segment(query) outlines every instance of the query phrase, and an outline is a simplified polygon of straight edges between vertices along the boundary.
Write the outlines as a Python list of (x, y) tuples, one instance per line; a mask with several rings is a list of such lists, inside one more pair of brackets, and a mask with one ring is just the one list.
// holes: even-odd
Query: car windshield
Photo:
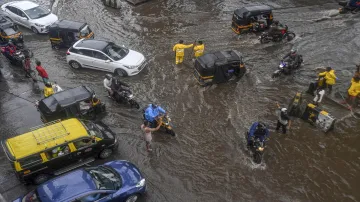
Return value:
[(32, 19), (37, 19), (48, 15), (52, 12), (50, 11), (49, 10), (39, 6), (23, 11)]
[(37, 190), (36, 192), (35, 190), (30, 192), (26, 195), (25, 195), (23, 199), (22, 198), (22, 202), (41, 202), (40, 198), (38, 196)]
[(88, 25), (86, 25), (80, 32), (80, 36), (83, 37), (87, 37), (92, 31)]
[(111, 58), (116, 61), (117, 61), (125, 57), (129, 52), (129, 50), (123, 47), (120, 47), (114, 44), (110, 43), (104, 50), (105, 53)]
[(104, 139), (102, 132), (100, 131), (98, 127), (95, 126), (97, 125), (92, 122), (88, 121), (82, 121), (82, 122), (84, 126), (91, 136), (95, 136), (98, 137), (102, 139)]
[(85, 168), (86, 171), (90, 174), (94, 181), (97, 187), (97, 189), (102, 190), (116, 190), (120, 189), (121, 185), (121, 178), (117, 172), (110, 167), (106, 166), (100, 166), (96, 167), (90, 168)]

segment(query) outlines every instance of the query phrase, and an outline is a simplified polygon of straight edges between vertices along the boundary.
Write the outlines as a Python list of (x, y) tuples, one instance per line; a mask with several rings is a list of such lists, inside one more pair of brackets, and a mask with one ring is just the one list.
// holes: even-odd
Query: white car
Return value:
[(67, 51), (66, 55), (66, 59), (68, 63), (72, 68), (76, 69), (83, 68), (87, 68), (105, 71), (114, 73), (120, 76), (132, 76), (138, 74), (147, 64), (144, 55), (138, 52), (128, 49), (123, 46), (121, 47), (111, 42), (109, 42), (91, 39), (82, 39), (77, 42)]
[(1, 9), (4, 14), (11, 19), (16, 23), (21, 25), (30, 29), (35, 33), (48, 33), (48, 27), (52, 24), (58, 20), (58, 18), (56, 15), (52, 14), (50, 10), (42, 7), (35, 3), (30, 1), (15, 1), (6, 3), (1, 6)]

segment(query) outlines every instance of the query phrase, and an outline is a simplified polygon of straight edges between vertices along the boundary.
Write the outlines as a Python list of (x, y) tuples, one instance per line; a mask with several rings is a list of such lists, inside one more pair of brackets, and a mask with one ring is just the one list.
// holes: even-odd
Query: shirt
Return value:
[(110, 81), (113, 79), (107, 80), (109, 79), (105, 78), (103, 84), (104, 82), (104, 86), (107, 90), (111, 90), (111, 86), (112, 82)]
[(257, 131), (257, 127), (259, 123), (257, 122), (255, 122), (251, 127), (249, 131), (248, 140), (249, 142), (250, 138), (250, 137), (257, 136), (255, 137), (259, 137), (260, 141), (264, 141), (266, 137), (270, 136), (269, 135), (269, 130), (266, 128), (265, 128), (263, 133), (259, 133), (259, 131)]
[(278, 120), (281, 124), (286, 125), (287, 125), (289, 120), (290, 120), (289, 116), (287, 114), (283, 114), (281, 111), (281, 109), (279, 109), (276, 111), (277, 117), (278, 115)]
[(44, 68), (41, 66), (36, 66), (36, 69), (41, 77), (43, 78), (47, 78), (48, 80), (48, 75)]
[(165, 114), (166, 112), (163, 108), (159, 107), (159, 106), (154, 109), (151, 104), (150, 106), (149, 104), (149, 106), (145, 111), (145, 116), (146, 120), (147, 120), (151, 122), (155, 121), (155, 118), (161, 114), (159, 113)]

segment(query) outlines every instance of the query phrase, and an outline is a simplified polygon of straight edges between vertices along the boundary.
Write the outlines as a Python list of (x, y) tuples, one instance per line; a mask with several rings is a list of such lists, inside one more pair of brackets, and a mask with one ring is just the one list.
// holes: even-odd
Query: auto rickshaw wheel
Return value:
[(77, 69), (81, 69), (82, 67), (78, 62), (74, 61), (70, 61), (69, 64), (72, 68)]
[(43, 174), (39, 174), (41, 175), (36, 176), (33, 181), (34, 183), (34, 184), (38, 185), (48, 180), (49, 179), (49, 175)]
[(99, 155), (100, 160), (101, 159), (104, 159), (110, 157), (113, 152), (113, 150), (107, 148), (103, 150), (102, 150)]
[(56, 50), (59, 50), (59, 46), (57, 45), (52, 45), (52, 48)]

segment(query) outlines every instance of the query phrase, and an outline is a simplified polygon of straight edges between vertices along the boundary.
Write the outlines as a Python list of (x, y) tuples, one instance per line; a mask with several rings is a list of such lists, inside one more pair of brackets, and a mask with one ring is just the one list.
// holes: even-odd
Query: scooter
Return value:
[(285, 25), (285, 28), (282, 30), (280, 35), (274, 37), (267, 32), (263, 32), (259, 38), (260, 42), (263, 43), (268, 43), (272, 41), (275, 42), (279, 42), (286, 38), (288, 42), (289, 41), (290, 41), (296, 37), (296, 34), (294, 32), (290, 31), (288, 31), (288, 27), (289, 26)]
[(175, 136), (176, 135), (170, 123), (171, 123), (171, 120), (169, 116), (168, 115), (160, 117), (159, 121), (163, 122), (162, 123), (161, 127), (165, 128), (166, 132), (167, 133), (173, 136)]

